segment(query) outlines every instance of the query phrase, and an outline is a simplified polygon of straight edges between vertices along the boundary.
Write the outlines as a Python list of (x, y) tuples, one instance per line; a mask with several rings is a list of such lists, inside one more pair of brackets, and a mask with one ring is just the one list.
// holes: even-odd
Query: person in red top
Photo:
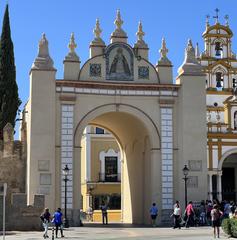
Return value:
[(193, 221), (194, 214), (194, 210), (192, 205), (192, 201), (190, 201), (186, 208), (185, 212), (187, 217), (185, 225), (186, 229), (187, 228), (191, 225), (193, 224), (194, 220)]

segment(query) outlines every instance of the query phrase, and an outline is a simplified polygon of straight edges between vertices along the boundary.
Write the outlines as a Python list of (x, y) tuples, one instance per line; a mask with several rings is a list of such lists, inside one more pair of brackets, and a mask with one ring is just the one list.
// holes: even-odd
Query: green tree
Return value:
[(4, 137), (2, 136), (4, 126), (9, 122), (14, 128), (16, 115), (21, 102), (18, 95), (18, 87), (16, 81), (16, 71), (15, 67), (13, 43), (11, 39), (11, 35), (9, 15), (8, 4), (6, 7), (3, 22), (1, 38), (0, 43), (0, 140)]

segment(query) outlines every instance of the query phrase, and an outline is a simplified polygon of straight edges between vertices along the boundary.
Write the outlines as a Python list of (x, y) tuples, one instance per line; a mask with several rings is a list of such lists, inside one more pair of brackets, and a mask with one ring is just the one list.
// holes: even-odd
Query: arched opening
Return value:
[(223, 163), (222, 166), (222, 198), (223, 200), (236, 201), (237, 197), (237, 193), (236, 189), (237, 185), (237, 152), (229, 155), (225, 158)]
[(216, 88), (220, 90), (223, 88), (223, 76), (222, 72), (216, 72)]
[(81, 208), (87, 215), (86, 216), (88, 221), (98, 222), (102, 222), (101, 211), (101, 207), (103, 203), (108, 207), (108, 217), (110, 221), (117, 222), (121, 222), (121, 161), (122, 161), (120, 148), (118, 142), (111, 132), (106, 129), (96, 125), (88, 125), (84, 130), (81, 142), (81, 193), (82, 197)]
[[(128, 111), (128, 106), (120, 106), (120, 112), (116, 109), (111, 111), (111, 107), (114, 109), (114, 106), (113, 106), (107, 106), (101, 109), (97, 109), (89, 113), (78, 123), (74, 139), (75, 148), (81, 150), (81, 142), (84, 128), (89, 125), (98, 126), (107, 130), (113, 134), (117, 141), (119, 146), (121, 159), (121, 209), (122, 213), (121, 218), (123, 223), (149, 223), (149, 217), (148, 210), (152, 201), (161, 202), (161, 199), (157, 197), (159, 189), (156, 186), (156, 191), (153, 191), (154, 185), (159, 186), (160, 179), (156, 179), (154, 184), (154, 178), (152, 178), (152, 164), (159, 164), (159, 157), (155, 154), (150, 154), (154, 149), (158, 149), (160, 144), (158, 131), (153, 122), (149, 119), (150, 118), (137, 110), (138, 109)], [(81, 153), (78, 151), (75, 155), (75, 161), (81, 161)], [(154, 158), (156, 158), (156, 163), (153, 162)], [(157, 199), (153, 199), (155, 195)], [(122, 111), (123, 108), (126, 111)]]
[(222, 58), (223, 52), (223, 50), (222, 43), (218, 41), (216, 41), (215, 44), (215, 56), (218, 58)]

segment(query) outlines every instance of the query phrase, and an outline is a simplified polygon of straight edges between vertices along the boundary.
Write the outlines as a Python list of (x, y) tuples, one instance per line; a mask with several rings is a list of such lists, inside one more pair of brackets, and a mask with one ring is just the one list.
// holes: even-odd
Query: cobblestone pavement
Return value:
[[(114, 226), (109, 225), (105, 227), (101, 226), (95, 226), (71, 228), (65, 230), (64, 232), (65, 238), (62, 239), (75, 240), (75, 239), (84, 240), (89, 240), (87, 239), (96, 240), (103, 240), (101, 239), (114, 240), (128, 239), (135, 240), (133, 239), (142, 240), (151, 240), (156, 239), (163, 240), (202, 240), (213, 239), (211, 227), (205, 227), (184, 229), (178, 230), (180, 229), (162, 228), (134, 227)], [(37, 240), (42, 239), (43, 232), (8, 232), (5, 240)], [(221, 231), (221, 239), (229, 239), (224, 235)], [(51, 231), (49, 231), (50, 240), (51, 238)]]

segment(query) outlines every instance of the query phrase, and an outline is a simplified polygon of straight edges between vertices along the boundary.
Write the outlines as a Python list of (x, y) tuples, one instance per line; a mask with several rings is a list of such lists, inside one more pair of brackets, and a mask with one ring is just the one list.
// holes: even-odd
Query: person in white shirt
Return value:
[(175, 205), (174, 206), (173, 214), (174, 220), (174, 224), (173, 228), (176, 229), (174, 228), (179, 228), (180, 230), (181, 226), (180, 224), (181, 220), (181, 210), (179, 202), (180, 201), (176, 201)]

